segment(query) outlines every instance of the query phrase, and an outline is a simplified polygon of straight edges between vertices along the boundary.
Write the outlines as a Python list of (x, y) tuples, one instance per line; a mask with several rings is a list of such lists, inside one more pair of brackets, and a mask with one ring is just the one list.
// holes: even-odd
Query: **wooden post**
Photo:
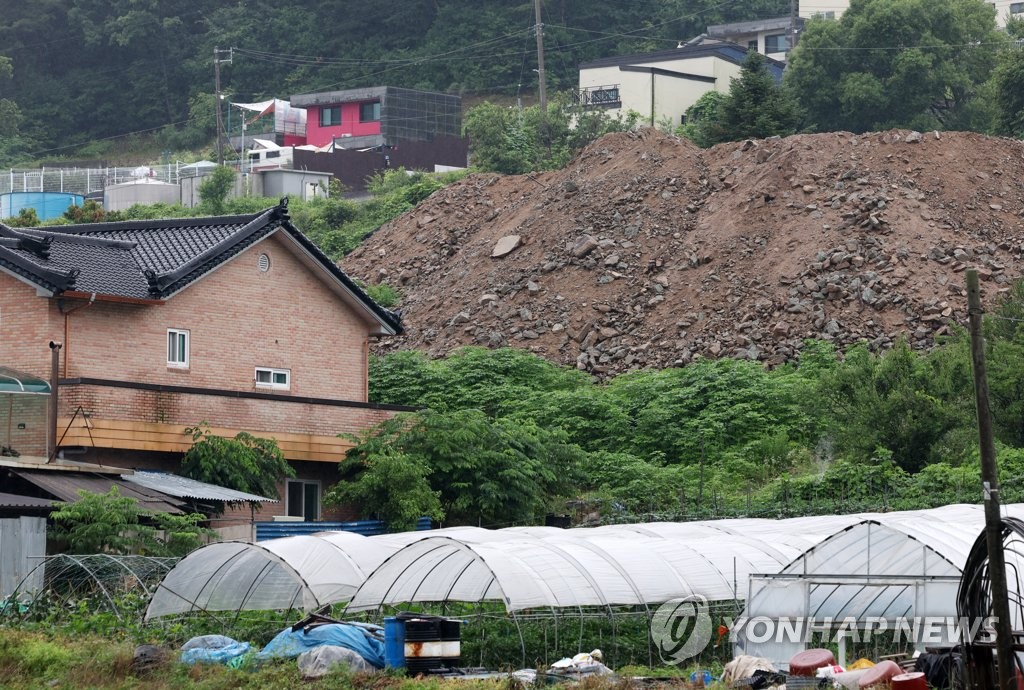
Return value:
[(985, 528), (989, 562), (988, 568), (991, 590), (993, 613), (996, 618), (996, 646), (999, 686), (1000, 690), (1010, 690), (1014, 688), (1015, 676), (1013, 669), (1015, 658), (1008, 599), (1006, 574), (1001, 532), (1001, 522), (997, 468), (986, 372), (979, 280), (977, 270), (970, 269), (966, 274), (973, 373), (975, 384), (981, 468), (986, 523)]

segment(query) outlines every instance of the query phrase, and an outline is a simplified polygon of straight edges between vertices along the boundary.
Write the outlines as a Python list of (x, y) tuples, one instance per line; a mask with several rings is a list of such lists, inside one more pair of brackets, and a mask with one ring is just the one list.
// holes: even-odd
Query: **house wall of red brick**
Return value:
[[(273, 236), (251, 247), (162, 304), (130, 304), (95, 300), (58, 300), (38, 296), (34, 287), (0, 271), (0, 364), (50, 379), (50, 339), (64, 342), (61, 377), (99, 379), (365, 402), (367, 398), (369, 324), (333, 292), (327, 281), (300, 261), (291, 240)], [(368, 429), (393, 414), (380, 409), (141, 390), (83, 384), (60, 386), (60, 415), (68, 418), (80, 407), (93, 418), (190, 425), (205, 421), (214, 426), (261, 432), (280, 432), (331, 436)], [(71, 459), (117, 466), (177, 471), (181, 454), (106, 448), (89, 448)], [(338, 479), (335, 462), (292, 462), (300, 479), (319, 481), (323, 492)], [(189, 367), (167, 366), (167, 331), (170, 327), (189, 331)], [(254, 378), (256, 366), (290, 370), (289, 390), (257, 388)], [(280, 486), (281, 503), (266, 504), (256, 512), (257, 521), (286, 514), (284, 481)], [(353, 509), (323, 510), (322, 519), (351, 519), (358, 516)], [(45, 449), (45, 407), (41, 418), (18, 443), (32, 444), (29, 435), (41, 431)], [(248, 507), (242, 516), (233, 510), (223, 521), (249, 521)], [(260, 255), (269, 257), (270, 271), (260, 271)], [(11, 421), (16, 425), (22, 414), (18, 409)]]
[(51, 365), (51, 352), (48, 345), (49, 340), (62, 340), (62, 321), (54, 304), (47, 298), (38, 296), (35, 288), (5, 272), (0, 272), (0, 365), (16, 369), (49, 380)]
[[(86, 377), (233, 390), (257, 390), (254, 380), (256, 366), (290, 370), (291, 386), (287, 392), (294, 395), (366, 401), (368, 324), (330, 292), (323, 280), (300, 262), (282, 239), (272, 236), (245, 251), (158, 306), (97, 302), (71, 314), (66, 350), (67, 378)], [(167, 330), (173, 328), (189, 331), (189, 363), (187, 369), (167, 365)], [(263, 273), (258, 266), (260, 254), (268, 255), (271, 269)]]
[(21, 455), (41, 457), (46, 455), (46, 436), (48, 413), (49, 396), (37, 394), (19, 394), (7, 393), (0, 395), (0, 444), (12, 449)]
[(391, 417), (393, 413), (382, 409), (215, 396), (211, 395), (131, 389), (89, 385), (65, 385), (61, 387), (60, 405), (62, 417), (71, 417), (79, 407), (92, 417), (123, 420), (193, 426), (204, 421), (215, 427), (223, 427), (254, 432), (281, 432), (333, 436), (343, 433), (354, 433), (371, 427)]

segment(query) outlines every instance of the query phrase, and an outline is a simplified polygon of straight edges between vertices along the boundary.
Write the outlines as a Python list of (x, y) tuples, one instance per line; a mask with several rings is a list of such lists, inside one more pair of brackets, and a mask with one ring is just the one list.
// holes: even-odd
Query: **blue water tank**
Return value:
[(405, 668), (405, 621), (394, 617), (385, 617), (384, 622), (384, 631), (385, 643), (384, 647), (385, 667), (390, 668)]
[(48, 220), (62, 216), (70, 205), (83, 206), (83, 196), (78, 194), (58, 192), (12, 192), (0, 194), (0, 218), (6, 218), (18, 216), (22, 209), (33, 208), (40, 220)]

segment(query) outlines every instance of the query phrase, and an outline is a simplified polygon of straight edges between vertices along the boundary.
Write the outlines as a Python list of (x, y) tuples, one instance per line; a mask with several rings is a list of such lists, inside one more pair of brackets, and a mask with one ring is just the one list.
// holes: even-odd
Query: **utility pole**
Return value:
[(972, 268), (966, 272), (967, 290), (973, 373), (975, 384), (979, 437), (980, 457), (986, 524), (985, 528), (989, 563), (988, 569), (990, 581), (993, 613), (996, 618), (996, 648), (999, 685), (1000, 690), (1010, 690), (1015, 687), (1013, 670), (1015, 658), (1007, 590), (1007, 583), (1001, 531), (1001, 521), (997, 469), (985, 361), (984, 342), (982, 334), (982, 313), (978, 272)]
[[(220, 66), (222, 62), (230, 65), (233, 55), (233, 49), (221, 50), (215, 46), (214, 51), (215, 93), (216, 109), (217, 145), (217, 159), (218, 165), (223, 165), (224, 161), (224, 156), (223, 149), (224, 145), (223, 138), (224, 133), (222, 109), (222, 98), (220, 76)], [(229, 56), (225, 59), (221, 58), (222, 53)]]
[(546, 117), (546, 104), (547, 106), (544, 59), (543, 28), (543, 24), (541, 20), (541, 0), (534, 0), (535, 14), (535, 26), (537, 46), (539, 87), (538, 91), (540, 107), (542, 117)]
[(797, 39), (797, 0), (790, 0), (790, 20), (788, 46), (790, 50), (794, 49), (796, 47)]

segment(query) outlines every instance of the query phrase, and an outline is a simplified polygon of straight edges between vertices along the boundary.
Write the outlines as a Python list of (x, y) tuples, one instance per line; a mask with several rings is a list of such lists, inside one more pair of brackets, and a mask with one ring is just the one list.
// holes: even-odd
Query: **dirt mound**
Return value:
[(346, 271), (369, 282), (385, 281), (401, 287), (407, 336), (380, 344), (381, 349), (418, 348), (438, 357), (461, 345), (514, 346), (599, 374), (686, 363), (696, 356), (749, 358), (777, 364), (795, 356), (804, 338), (820, 338), (844, 345), (865, 339), (883, 349), (904, 333), (915, 347), (927, 347), (953, 323), (967, 323), (963, 270), (978, 267), (989, 305), (1019, 276), (1024, 248), (1024, 142), (965, 133), (886, 132), (861, 135), (834, 133), (732, 143), (702, 150), (681, 139), (645, 130), (610, 135), (590, 145), (564, 170), (525, 176), (474, 175), (433, 195), (416, 209), (383, 227), (341, 263)]

